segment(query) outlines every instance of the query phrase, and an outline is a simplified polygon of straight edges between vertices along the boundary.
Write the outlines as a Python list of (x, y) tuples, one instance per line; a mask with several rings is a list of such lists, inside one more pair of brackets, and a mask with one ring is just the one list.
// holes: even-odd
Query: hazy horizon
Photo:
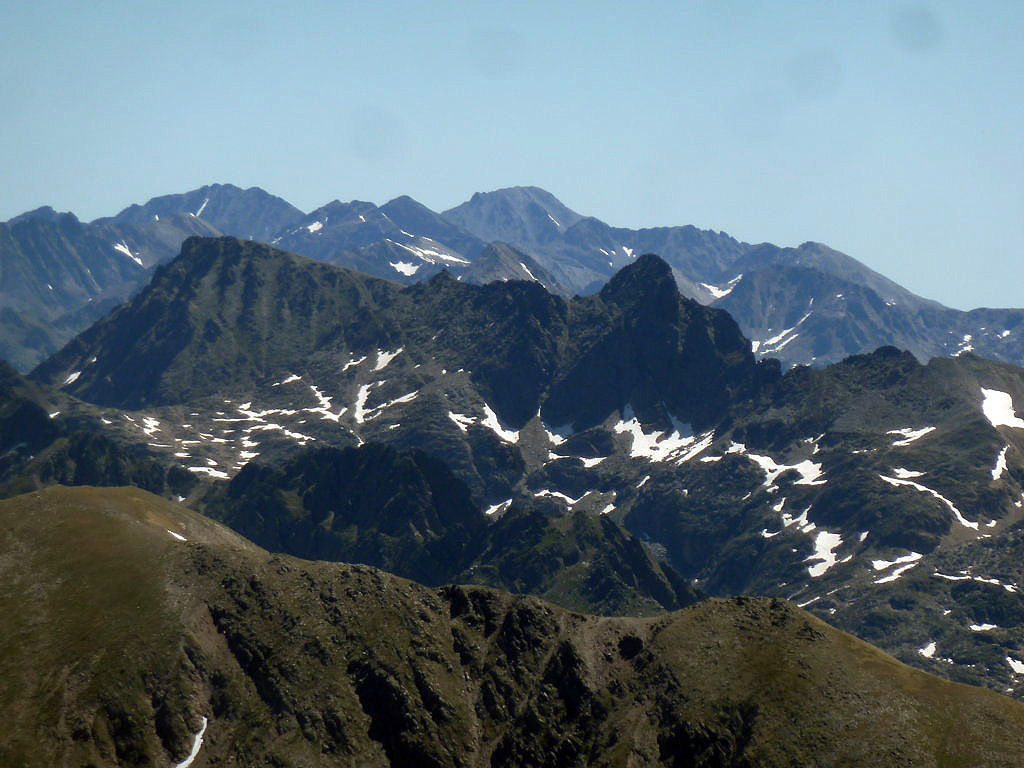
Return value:
[(624, 227), (685, 225), (726, 232), (739, 240), (790, 245), (816, 240), (846, 253), (919, 294), (957, 308), (1024, 305), (1024, 230), (1018, 72), (1024, 71), (1024, 5), (1003, 1), (968, 7), (952, 2), (880, 2), (826, 6), (796, 2), (584, 3), (485, 5), (385, 2), (369, 5), (315, 2), (285, 7), (265, 2), (99, 2), (87, 5), (45, 0), (13, 5), (0, 32), (0, 75), (8, 113), (0, 145), (7, 182), (0, 191), (0, 220), (46, 204), (90, 220), (155, 197), (218, 182), (261, 187), (307, 211), (336, 198), (382, 202), (405, 193), (437, 211), (456, 205), (475, 192), (520, 185), (539, 185), (579, 212)]

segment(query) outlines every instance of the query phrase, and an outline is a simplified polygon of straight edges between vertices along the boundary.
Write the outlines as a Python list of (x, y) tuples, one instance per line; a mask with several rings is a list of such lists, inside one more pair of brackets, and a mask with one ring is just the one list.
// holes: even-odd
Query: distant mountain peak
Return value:
[[(533, 186), (512, 186), (486, 192), (480, 192), (474, 193), (469, 202), (462, 205), (471, 203), (479, 205), (488, 201), (503, 201), (515, 205), (522, 205), (528, 202), (532, 202), (539, 205), (549, 213), (554, 213), (574, 223), (583, 217), (566, 206), (554, 195), (541, 187)], [(565, 226), (572, 225), (566, 221)]]
[(428, 208), (421, 203), (408, 195), (400, 195), (390, 200), (380, 207), (385, 208), (391, 206), (411, 206), (417, 208)]
[(78, 221), (77, 217), (73, 213), (67, 212), (58, 212), (50, 206), (42, 206), (18, 215), (10, 219), (7, 223), (11, 225), (29, 220), (41, 220), (54, 223), (66, 220), (70, 217), (71, 220)]
[(275, 196), (258, 187), (240, 188), (232, 184), (216, 183), (203, 186), (185, 193), (154, 197), (144, 204), (129, 206), (110, 219), (99, 219), (93, 224), (108, 222), (141, 224), (181, 214), (203, 219), (224, 234), (264, 241), (268, 241), (276, 234), (303, 219), (306, 214), (281, 198)]
[(445, 218), (470, 233), (487, 242), (500, 241), (509, 242), (528, 251), (548, 243), (582, 219), (581, 215), (568, 208), (550, 193), (538, 187), (511, 187), (488, 192), (474, 194), (469, 201), (442, 213)]

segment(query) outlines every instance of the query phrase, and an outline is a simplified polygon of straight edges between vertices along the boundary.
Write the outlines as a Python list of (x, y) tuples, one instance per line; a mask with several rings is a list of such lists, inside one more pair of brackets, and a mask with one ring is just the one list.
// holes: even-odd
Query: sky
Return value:
[(829, 3), (779, 0), (432, 2), (310, 2), (6, 0), (0, 34), (0, 221), (43, 204), (92, 220), (155, 196), (218, 182), (261, 187), (307, 211), (333, 199), (383, 202), (405, 193), (437, 211), (452, 207), (477, 192), (517, 185), (540, 185), (578, 212), (624, 227), (694, 224), (748, 241), (793, 245), (810, 240), (827, 243), (924, 296), (958, 308), (1024, 305), (1024, 3), (1016, 1), (841, 0)]

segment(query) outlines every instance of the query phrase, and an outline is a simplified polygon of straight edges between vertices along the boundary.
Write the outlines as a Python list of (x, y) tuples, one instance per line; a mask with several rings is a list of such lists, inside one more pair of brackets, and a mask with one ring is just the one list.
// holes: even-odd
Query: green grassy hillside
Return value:
[(618, 766), (1016, 766), (1024, 762), (1024, 705), (990, 691), (947, 682), (910, 668), (781, 600), (742, 598), (710, 601), (653, 619), (598, 618), (567, 612), (538, 600), (481, 588), (425, 588), (368, 567), (310, 562), (268, 554), (215, 522), (135, 488), (55, 487), (0, 502), (0, 722), (0, 764), (7, 766), (168, 766), (186, 760), (207, 717), (194, 768), (217, 765)]

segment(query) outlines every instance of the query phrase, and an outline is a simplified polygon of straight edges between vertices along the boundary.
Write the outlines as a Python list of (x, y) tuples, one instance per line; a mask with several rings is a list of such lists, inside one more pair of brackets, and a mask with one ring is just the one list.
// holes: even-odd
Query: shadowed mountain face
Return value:
[[(703, 424), (720, 414), (730, 391), (748, 385), (758, 374), (747, 344), (728, 315), (679, 297), (667, 266), (655, 257), (643, 257), (625, 270), (597, 296), (565, 302), (532, 283), (517, 282), (479, 287), (462, 284), (445, 275), (403, 291), (393, 284), (245, 241), (189, 239), (178, 259), (160, 270), (141, 295), (86, 332), (35, 372), (35, 377), (97, 404), (128, 408), (179, 403), (250, 385), (277, 371), (319, 364), (336, 370), (371, 351), (401, 348), (408, 357), (430, 357), (472, 371), (470, 378), (504, 421), (520, 427), (543, 407), (554, 423), (589, 427), (631, 402), (638, 412), (665, 419), (668, 413)], [(683, 376), (684, 371), (700, 369), (700, 377)]]
[(481, 588), (428, 589), (364, 566), (309, 562), (270, 554), (204, 517), (135, 489), (53, 489), (0, 502), (0, 608), (8, 618), (0, 643), (0, 761), (7, 765), (168, 765), (194, 758), (194, 764), (499, 766), (694, 765), (1016, 766), (1024, 752), (1023, 705), (989, 691), (949, 683), (908, 667), (779, 599), (714, 600), (653, 619), (603, 619), (564, 611), (541, 601)]
[(418, 451), (403, 454), (380, 444), (360, 448), (311, 450), (279, 468), (251, 464), (237, 475), (211, 513), (247, 537), (269, 549), (319, 559), (371, 564), (430, 585), (442, 584), (468, 565), (476, 542), (486, 526), (486, 517), (473, 503), (468, 488), (457, 480), (442, 462)]
[(365, 563), (431, 586), (454, 582), (483, 584), (545, 597), (567, 607), (618, 615), (645, 614), (687, 606), (702, 596), (669, 567), (659, 564), (640, 543), (610, 519), (582, 513), (566, 516), (558, 506), (543, 502), (516, 505), (492, 523), (474, 503), (468, 488), (439, 460), (419, 451), (399, 452), (387, 446), (371, 444), (358, 448), (309, 450), (281, 466), (250, 464), (223, 490), (204, 501), (203, 511), (269, 550), (313, 559)]

